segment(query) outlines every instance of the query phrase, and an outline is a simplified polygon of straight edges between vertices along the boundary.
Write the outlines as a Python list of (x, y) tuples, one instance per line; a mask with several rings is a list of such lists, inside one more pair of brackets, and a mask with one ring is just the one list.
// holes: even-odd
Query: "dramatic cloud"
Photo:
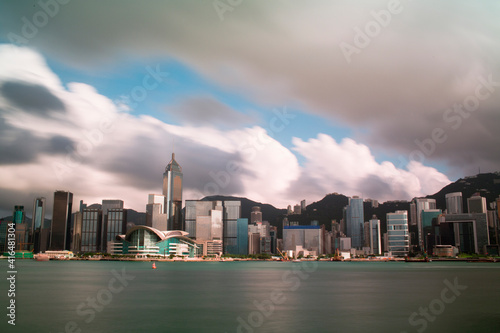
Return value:
[[(29, 46), (0, 45), (0, 196), (26, 191), (50, 196), (54, 189), (67, 189), (90, 202), (119, 196), (134, 208), (143, 210), (147, 192), (159, 193), (163, 170), (174, 147), (185, 174), (185, 198), (193, 199), (213, 192), (246, 196), (283, 207), (304, 198), (312, 200), (334, 191), (382, 200), (407, 198), (433, 193), (449, 180), (482, 171), (497, 171), (499, 167), (500, 44), (500, 4), (495, 1), (401, 1), (397, 8), (388, 8), (389, 1), (253, 1), (244, 1), (226, 11), (217, 10), (211, 1), (122, 1), (118, 2), (87, 0), (49, 7), (26, 1), (5, 1), (0, 12), (0, 41)], [(171, 75), (196, 89), (154, 103), (154, 111), (144, 105), (134, 110), (111, 99), (117, 92), (98, 79), (110, 77), (111, 86), (129, 77), (128, 65), (151, 61), (180, 63), (184, 70)], [(342, 140), (333, 133), (309, 129), (307, 122), (289, 127), (286, 133), (262, 129), (263, 123), (278, 104), (332, 123), (350, 133)], [(239, 101), (249, 101), (250, 109), (238, 109)], [(447, 171), (446, 177), (428, 164)], [(221, 98), (218, 94), (237, 98)]]
[[(50, 199), (57, 188), (72, 191), (75, 195), (75, 202), (83, 198), (87, 203), (97, 202), (106, 198), (119, 198), (124, 200), (127, 207), (143, 211), (149, 193), (161, 193), (162, 175), (170, 157), (174, 141), (177, 153), (176, 159), (181, 164), (185, 177), (183, 198), (198, 199), (206, 195), (221, 194), (249, 196), (256, 200), (266, 201), (270, 198), (280, 198), (273, 202), (278, 205), (284, 205), (286, 184), (298, 177), (299, 169), (296, 157), (259, 127), (225, 130), (218, 130), (210, 127), (178, 126), (167, 124), (149, 116), (135, 116), (119, 110), (118, 106), (90, 86), (79, 83), (69, 83), (67, 89), (61, 86), (51, 88), (51, 94), (67, 106), (65, 118), (43, 118), (0, 94), (0, 133), (2, 158), (0, 167), (1, 209), (6, 215), (10, 211), (12, 200), (7, 198), (13, 190), (17, 193), (28, 192), (34, 197), (43, 195)], [(2, 56), (7, 59), (6, 53), (16, 54), (34, 52), (27, 49), (13, 51), (4, 49)], [(44, 70), (28, 66), (40, 73)], [(0, 72), (0, 84), (5, 80)], [(285, 164), (288, 170), (280, 169)], [(20, 194), (16, 198), (26, 198)]]
[(49, 114), (49, 111), (64, 111), (65, 107), (63, 103), (49, 91), (46, 87), (37, 85), (26, 84), (21, 82), (14, 82), (10, 81), (3, 84), (0, 89), (2, 94), (7, 100), (23, 110), (33, 112), (40, 112), (45, 116)]
[[(89, 0), (60, 5), (48, 23), (31, 29), (21, 18), (30, 18), (43, 8), (27, 2), (13, 1), (5, 3), (1, 16), (5, 40), (29, 44), (72, 66), (96, 72), (111, 67), (124, 53), (136, 57), (173, 57), (227, 90), (242, 93), (264, 106), (292, 105), (341, 123), (365, 129), (356, 139), (366, 143), (374, 142), (387, 153), (393, 149), (406, 156), (416, 149), (415, 140), (425, 138), (437, 126), (451, 125), (442, 119), (444, 111), (475, 93), (479, 78), (491, 76), (493, 81), (500, 82), (500, 45), (497, 41), (500, 31), (500, 4), (495, 1), (484, 1), (479, 4), (466, 1), (403, 1), (391, 9), (388, 1), (318, 1), (309, 2), (289, 1), (247, 1), (226, 10), (216, 10), (212, 2), (189, 1), (177, 2), (151, 1), (144, 3), (128, 0), (117, 3)], [(474, 149), (461, 150), (463, 143), (454, 141), (457, 148), (440, 145), (434, 154), (426, 155), (428, 160), (446, 164), (454, 175), (467, 173), (479, 163), (492, 172), (498, 168), (496, 149), (499, 138), (498, 131), (477, 135), (477, 128), (488, 129), (488, 119), (497, 117), (500, 100), (500, 87), (497, 83), (491, 95), (451, 138), (455, 139), (459, 132), (474, 142)], [(195, 100), (182, 105), (190, 124), (198, 125), (205, 119), (202, 110), (190, 108), (197, 105)], [(217, 121), (228, 109), (208, 106)], [(488, 138), (495, 144), (481, 145)]]
[(187, 125), (200, 126), (210, 125), (219, 128), (231, 128), (243, 126), (255, 123), (257, 119), (248, 115), (241, 113), (222, 103), (210, 96), (199, 96), (187, 99), (182, 101), (176, 106), (171, 109), (173, 110), (165, 109), (168, 113), (172, 112), (176, 118)]
[(411, 162), (408, 167), (408, 171), (397, 168), (390, 162), (378, 163), (367, 146), (357, 143), (351, 139), (345, 139), (339, 143), (329, 136), (320, 133), (317, 138), (306, 141), (295, 138), (293, 142), (297, 151), (307, 159), (302, 173), (308, 177), (298, 179), (297, 184), (292, 184), (292, 189), (315, 188), (315, 194), (310, 189), (308, 193), (320, 199), (325, 193), (336, 192), (351, 196), (356, 195), (367, 198), (372, 198), (382, 201), (400, 199), (410, 199), (415, 196), (421, 196), (436, 192), (451, 182), (448, 178), (434, 169), (425, 166), (417, 162)]

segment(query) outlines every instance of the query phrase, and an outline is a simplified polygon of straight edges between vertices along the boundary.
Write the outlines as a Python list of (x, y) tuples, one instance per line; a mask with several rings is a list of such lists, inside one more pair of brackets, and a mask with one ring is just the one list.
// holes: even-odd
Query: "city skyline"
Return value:
[[(314, 6), (295, 3), (245, 3), (221, 14), (211, 3), (122, 4), (119, 11), (108, 3), (71, 3), (49, 7), (27, 2), (6, 2), (0, 17), (0, 168), (0, 214), (7, 216), (18, 203), (30, 207), (35, 197), (49, 197), (57, 189), (73, 192), (75, 201), (98, 202), (103, 198), (121, 198), (128, 208), (144, 211), (149, 193), (163, 193), (158, 184), (172, 150), (184, 172), (184, 200), (196, 200), (212, 194), (246, 197), (282, 208), (302, 201), (315, 202), (331, 191), (383, 201), (419, 197), (435, 193), (451, 181), (480, 171), (491, 172), (500, 170), (497, 135), (500, 73), (495, 55), (499, 52), (495, 39), (500, 29), (497, 19), (500, 5), (490, 1), (480, 6), (463, 2), (440, 4), (401, 2), (399, 8), (388, 8), (387, 2), (319, 3)], [(135, 18), (141, 22), (141, 29), (132, 29)], [(112, 10), (113, 16), (100, 14)]]

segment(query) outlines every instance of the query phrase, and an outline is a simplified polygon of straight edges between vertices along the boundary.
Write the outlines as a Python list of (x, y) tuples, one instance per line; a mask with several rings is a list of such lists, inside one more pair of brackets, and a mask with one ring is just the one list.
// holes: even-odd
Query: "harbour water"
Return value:
[[(398, 262), (193, 262), (158, 262), (154, 271), (151, 262), (107, 262), (61, 261), (39, 262), (18, 259), (16, 289), (16, 326), (8, 325), (4, 313), (0, 332), (266, 332), (500, 332), (500, 264), (453, 262), (408, 263)], [(6, 312), (8, 284), (4, 278), (0, 285), (3, 312)]]

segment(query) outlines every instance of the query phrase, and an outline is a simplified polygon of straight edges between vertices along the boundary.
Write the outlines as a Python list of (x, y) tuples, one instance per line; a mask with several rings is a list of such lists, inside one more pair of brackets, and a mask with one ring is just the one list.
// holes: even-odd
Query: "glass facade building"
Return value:
[(410, 213), (412, 217), (414, 216), (416, 220), (418, 244), (421, 250), (424, 248), (424, 238), (422, 220), (422, 214), (421, 214), (423, 210), (429, 210), (436, 209), (436, 200), (427, 198), (416, 198), (412, 200), (414, 204), (410, 207), (416, 211)]
[(452, 192), (454, 193), (449, 193), (445, 195), (447, 213), (450, 214), (462, 214), (463, 212), (463, 200), (462, 193), (460, 192)]
[(380, 224), (380, 220), (374, 217), (369, 221), (369, 233), (370, 245), (369, 243), (371, 254), (382, 254), (381, 239)]
[(487, 213), (487, 209), (486, 198), (478, 195), (471, 197), (467, 199), (468, 211), (468, 213)]
[(363, 247), (363, 241), (364, 217), (363, 198), (354, 197), (349, 199), (349, 203), (347, 207), (345, 212), (346, 216), (346, 235), (351, 238), (352, 246), (353, 248), (360, 249)]
[(50, 244), (49, 249), (55, 251), (66, 250), (70, 250), (71, 236), (71, 219), (73, 198), (73, 194), (71, 192), (59, 191), (54, 192), (53, 216), (51, 225), (50, 240)]
[(81, 247), (80, 252), (100, 252), (101, 236), (102, 210), (98, 209), (86, 208), (81, 213), (82, 219), (81, 226)]
[(224, 253), (233, 253), (238, 247), (238, 219), (241, 218), (241, 201), (223, 201), (223, 223), (224, 233), (223, 238)]
[[(105, 236), (106, 244), (109, 242), (115, 241), (117, 236), (126, 233), (127, 213), (126, 209), (120, 208), (111, 208), (113, 209), (108, 209), (108, 211), (105, 219), (106, 223), (106, 231)], [(107, 251), (107, 247), (103, 251)]]
[(138, 256), (154, 255), (163, 256), (167, 256), (172, 255), (177, 256), (190, 257), (201, 256), (202, 247), (190, 238), (186, 237), (187, 233), (183, 231), (162, 231), (146, 226), (137, 226), (132, 228), (124, 235), (117, 237), (122, 240), (110, 244), (111, 249), (110, 253), (115, 254), (132, 254)]
[(224, 253), (228, 253), (235, 254), (239, 251), (238, 246), (239, 242), (238, 233), (239, 228), (238, 220), (241, 216), (241, 201), (214, 201), (186, 200), (185, 207), (185, 230), (190, 238), (195, 239), (200, 243), (210, 241), (221, 241), (223, 244), (223, 249)]
[(387, 213), (387, 224), (388, 246), (388, 251), (391, 252), (392, 256), (398, 256), (400, 257), (407, 256), (409, 251), (409, 243), (408, 220), (408, 211), (397, 211), (393, 213)]
[(41, 229), (42, 229), (45, 217), (45, 197), (39, 197), (34, 200), (33, 210), (32, 225), (31, 231), (30, 233), (31, 241), (33, 244), (33, 253), (40, 253), (41, 237)]
[(166, 167), (163, 176), (163, 194), (166, 198), (165, 213), (168, 217), (167, 230), (183, 230), (182, 219), (182, 200), (183, 178), (182, 169), (175, 159), (175, 154), (172, 152), (172, 159)]

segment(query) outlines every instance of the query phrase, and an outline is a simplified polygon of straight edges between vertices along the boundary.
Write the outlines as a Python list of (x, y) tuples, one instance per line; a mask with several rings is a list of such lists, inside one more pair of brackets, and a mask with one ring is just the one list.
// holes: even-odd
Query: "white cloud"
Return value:
[(314, 180), (314, 184), (317, 188), (316, 195), (320, 197), (326, 193), (337, 192), (351, 196), (355, 195), (373, 198), (382, 201), (400, 199), (410, 199), (415, 196), (422, 196), (434, 193), (451, 182), (446, 176), (433, 168), (425, 166), (417, 162), (411, 162), (407, 170), (399, 169), (389, 162), (378, 163), (367, 146), (346, 138), (338, 143), (330, 136), (320, 133), (317, 138), (306, 141), (297, 138), (293, 140), (295, 151), (304, 156), (306, 160), (303, 172), (307, 176), (306, 181)]

